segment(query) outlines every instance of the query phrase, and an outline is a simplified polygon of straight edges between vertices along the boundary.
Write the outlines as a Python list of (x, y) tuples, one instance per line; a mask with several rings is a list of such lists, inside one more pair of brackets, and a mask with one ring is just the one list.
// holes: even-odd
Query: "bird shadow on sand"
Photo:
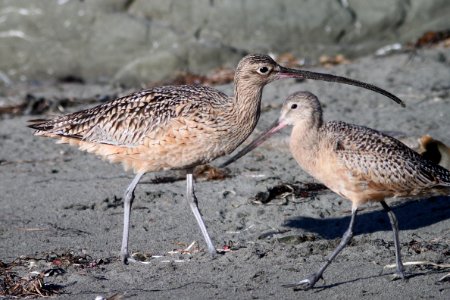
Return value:
[[(428, 226), (450, 218), (450, 196), (439, 196), (421, 200), (413, 200), (396, 206), (390, 205), (396, 215), (398, 220), (400, 230), (412, 230)], [(331, 239), (340, 238), (349, 225), (350, 220), (350, 216), (339, 218), (324, 218), (324, 219), (299, 216), (286, 221), (284, 226), (293, 228), (297, 228), (316, 233), (326, 239)], [(372, 233), (380, 231), (392, 231), (387, 214), (380, 206), (380, 210), (365, 212), (363, 211), (358, 214), (355, 223), (355, 235), (361, 234)]]
[[(317, 286), (313, 287), (312, 290), (315, 293), (319, 293), (325, 290), (336, 287), (341, 285), (350, 284), (358, 281), (365, 280), (371, 280), (377, 278), (384, 277), (386, 278), (386, 282), (395, 280), (389, 279), (393, 274), (388, 272), (383, 272), (379, 274), (371, 276), (359, 277), (354, 279), (328, 284), (323, 281), (318, 283)], [(443, 273), (445, 271), (432, 270), (423, 271), (414, 273), (415, 274), (408, 273), (406, 279), (396, 279), (401, 282), (408, 283), (409, 279), (416, 277), (423, 276), (431, 274), (439, 273)], [(324, 285), (320, 285), (321, 282)], [(300, 288), (296, 290), (301, 290)]]
[[(442, 270), (432, 269), (419, 271), (415, 270), (414, 273), (406, 272), (406, 279), (393, 279), (393, 275), (395, 274), (395, 271), (387, 271), (382, 268), (380, 273), (375, 275), (358, 277), (353, 279), (343, 281), (339, 281), (335, 283), (326, 283), (326, 275), (324, 275), (325, 280), (320, 280), (314, 287), (310, 289), (313, 293), (319, 293), (328, 289), (336, 287), (342, 285), (350, 284), (356, 282), (364, 280), (372, 280), (376, 278), (380, 278), (382, 277), (386, 278), (386, 282), (393, 281), (397, 281), (405, 283), (408, 283), (409, 280), (415, 277), (425, 276), (432, 274), (439, 274), (446, 273), (446, 270)], [(294, 287), (293, 289), (296, 291), (300, 291), (305, 290), (300, 287)], [(284, 285), (284, 283), (280, 283), (280, 285)]]

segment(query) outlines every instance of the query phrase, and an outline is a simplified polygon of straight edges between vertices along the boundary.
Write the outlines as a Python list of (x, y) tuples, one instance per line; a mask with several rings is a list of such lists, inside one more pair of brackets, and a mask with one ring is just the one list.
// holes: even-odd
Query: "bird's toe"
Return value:
[(397, 271), (396, 273), (391, 276), (391, 280), (393, 281), (400, 280), (407, 280), (407, 276), (404, 270), (400, 270), (402, 271)]
[(323, 277), (319, 274), (314, 273), (314, 274), (309, 275), (308, 277), (296, 283), (283, 285), (283, 287), (289, 288), (293, 288), (295, 290), (307, 290), (311, 288), (316, 284), (318, 280), (322, 278)]

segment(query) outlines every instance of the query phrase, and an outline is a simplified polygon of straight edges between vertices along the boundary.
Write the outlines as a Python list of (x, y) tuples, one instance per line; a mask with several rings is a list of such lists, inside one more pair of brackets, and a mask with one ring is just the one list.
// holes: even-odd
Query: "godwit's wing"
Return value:
[(349, 124), (342, 122), (328, 122), (323, 128), (327, 133), (327, 135), (334, 144), (336, 153), (341, 163), (345, 166), (355, 179), (359, 181), (365, 182), (369, 185), (376, 186), (381, 189), (391, 190), (394, 194), (400, 196), (404, 193), (414, 194), (414, 191), (421, 191), (425, 188), (433, 188), (441, 186), (450, 186), (450, 171), (443, 168), (422, 157), (418, 154), (399, 141), (391, 137), (369, 128)]

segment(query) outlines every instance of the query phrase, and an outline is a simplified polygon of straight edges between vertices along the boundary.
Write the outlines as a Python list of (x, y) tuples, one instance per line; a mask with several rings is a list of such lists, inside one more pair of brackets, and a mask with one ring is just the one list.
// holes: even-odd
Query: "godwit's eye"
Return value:
[(296, 109), (298, 105), (295, 103), (291, 105), (291, 109)]
[(265, 67), (260, 67), (258, 70), (259, 73), (262, 74), (267, 74), (269, 72), (269, 68), (264, 66)]

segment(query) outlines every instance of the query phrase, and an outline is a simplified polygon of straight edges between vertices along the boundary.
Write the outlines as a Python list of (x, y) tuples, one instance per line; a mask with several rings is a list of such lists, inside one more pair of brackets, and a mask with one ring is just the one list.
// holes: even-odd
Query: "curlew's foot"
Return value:
[(212, 243), (208, 243), (208, 252), (213, 260), (215, 257), (216, 259), (218, 252), (215, 247), (214, 247)]
[(146, 265), (151, 263), (148, 261), (144, 261), (136, 260), (135, 258), (131, 257), (130, 257), (126, 260), (128, 261), (124, 264), (128, 265), (130, 263), (139, 264)]
[(213, 260), (219, 257), (220, 256), (225, 255), (229, 250), (228, 251), (223, 249), (217, 248), (214, 252), (210, 252), (208, 251), (210, 255), (212, 260)]
[(211, 259), (213, 259), (217, 258), (218, 254), (218, 253), (214, 248), (214, 251), (210, 251), (210, 250), (208, 251), (210, 255)]
[(127, 253), (121, 253), (121, 260), (123, 264), (128, 265), (130, 260), (135, 260), (132, 258), (130, 258), (129, 253), (128, 255), (128, 251)]
[(121, 260), (123, 264), (127, 265), (130, 263), (139, 263), (146, 264), (146, 263), (143, 259), (142, 261), (138, 255), (137, 257), (138, 259), (134, 258), (137, 256), (134, 254), (130, 256), (128, 252), (124, 252), (126, 253), (121, 253)]
[(292, 288), (294, 288), (294, 290), (307, 290), (311, 288), (321, 279), (323, 279), (322, 275), (317, 273), (310, 274), (307, 278), (296, 283), (283, 285), (283, 287)]
[(123, 255), (121, 255), (121, 259), (124, 264), (127, 265), (130, 263), (147, 265), (151, 263), (148, 259), (149, 258), (145, 255), (138, 253), (133, 253), (130, 257), (127, 252), (127, 254)]

